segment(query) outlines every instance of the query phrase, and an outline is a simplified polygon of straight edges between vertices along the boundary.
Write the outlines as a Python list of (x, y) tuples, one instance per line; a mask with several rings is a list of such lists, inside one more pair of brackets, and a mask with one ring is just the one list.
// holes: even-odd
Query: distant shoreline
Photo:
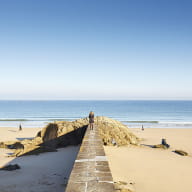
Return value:
[[(78, 119), (71, 118), (62, 118), (46, 119), (41, 118), (37, 119), (0, 119), (0, 127), (18, 127), (21, 123), (22, 127), (31, 128), (37, 128), (46, 126), (49, 123), (56, 121), (74, 121)], [(192, 128), (192, 122), (185, 122), (177, 121), (179, 122), (174, 121), (170, 122), (158, 121), (119, 121), (124, 124), (130, 128), (141, 128), (143, 124), (144, 128), (180, 128), (184, 129), (185, 128)], [(77, 118), (79, 119), (81, 118)]]
[(105, 116), (119, 121), (125, 124), (131, 128), (142, 127), (142, 123), (145, 128), (171, 128), (182, 128), (186, 127), (187, 128), (192, 127), (192, 101), (184, 100), (124, 100), (17, 100), (0, 100), (0, 126), (17, 126), (21, 123), (26, 127), (41, 127), (46, 125), (47, 123), (57, 121), (71, 121), (82, 118), (87, 117), (90, 111), (94, 111), (96, 116)]

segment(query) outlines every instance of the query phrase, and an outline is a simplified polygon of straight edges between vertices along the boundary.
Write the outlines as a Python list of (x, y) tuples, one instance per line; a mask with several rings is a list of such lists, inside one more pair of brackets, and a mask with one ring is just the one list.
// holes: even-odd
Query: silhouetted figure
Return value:
[(144, 131), (144, 126), (142, 124), (142, 131)]
[(162, 138), (162, 140), (161, 144), (167, 147), (167, 148), (171, 147), (169, 146), (171, 145), (167, 144), (166, 139)]
[(90, 130), (93, 130), (94, 122), (94, 113), (91, 111), (89, 114), (89, 122)]
[(19, 131), (22, 131), (22, 127), (20, 123), (19, 127)]

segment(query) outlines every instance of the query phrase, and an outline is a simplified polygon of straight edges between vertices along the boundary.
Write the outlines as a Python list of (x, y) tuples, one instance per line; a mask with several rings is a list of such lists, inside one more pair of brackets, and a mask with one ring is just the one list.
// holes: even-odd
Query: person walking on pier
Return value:
[(90, 130), (93, 130), (94, 122), (94, 112), (91, 111), (89, 114), (89, 122)]

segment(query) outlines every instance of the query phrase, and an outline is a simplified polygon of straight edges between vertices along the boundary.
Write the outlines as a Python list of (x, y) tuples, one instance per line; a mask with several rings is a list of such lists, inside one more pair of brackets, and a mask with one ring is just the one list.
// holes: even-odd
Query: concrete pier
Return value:
[(109, 167), (108, 162), (106, 157), (101, 139), (99, 135), (97, 127), (95, 125), (94, 130), (90, 130), (88, 126), (79, 152), (71, 173), (66, 190), (65, 192), (115, 192), (114, 187), (113, 180)]

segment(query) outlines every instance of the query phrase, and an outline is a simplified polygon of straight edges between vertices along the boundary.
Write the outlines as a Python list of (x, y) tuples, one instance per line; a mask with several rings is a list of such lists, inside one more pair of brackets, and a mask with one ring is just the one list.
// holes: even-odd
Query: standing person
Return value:
[(89, 122), (90, 130), (93, 130), (94, 122), (94, 112), (91, 111), (89, 114)]
[(20, 123), (19, 127), (19, 131), (22, 131), (22, 127)]
[(144, 131), (144, 126), (142, 124), (142, 131)]

